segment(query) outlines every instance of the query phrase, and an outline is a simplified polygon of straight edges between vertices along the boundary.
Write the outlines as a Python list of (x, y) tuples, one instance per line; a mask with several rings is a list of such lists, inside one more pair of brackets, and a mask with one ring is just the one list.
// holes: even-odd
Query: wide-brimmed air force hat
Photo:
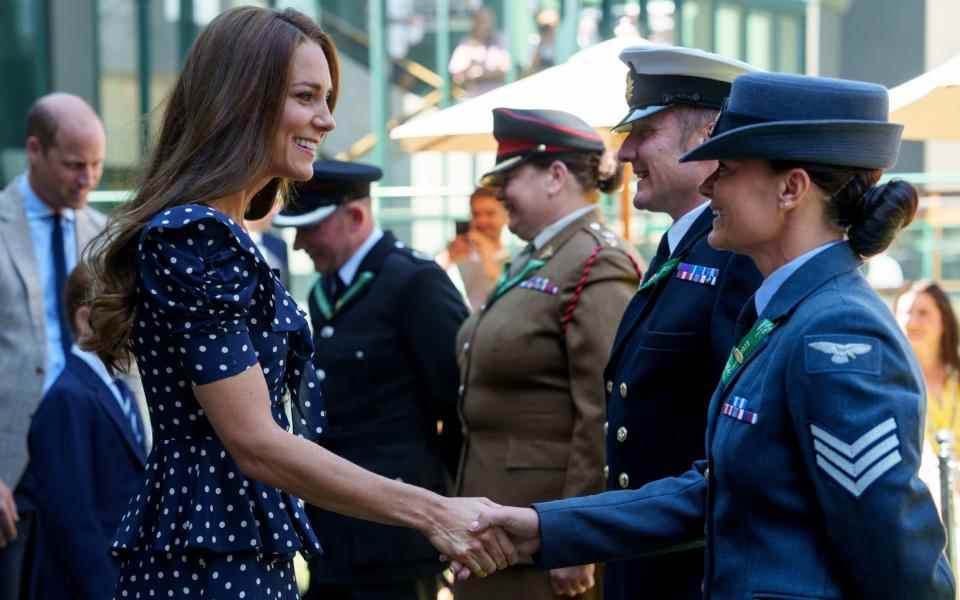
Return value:
[(630, 67), (627, 74), (626, 101), (630, 111), (615, 127), (614, 131), (627, 131), (632, 123), (676, 105), (695, 106), (719, 110), (730, 92), (731, 84), (738, 75), (758, 70), (743, 62), (696, 49), (671, 46), (646, 45), (627, 48), (620, 53), (620, 60)]
[(318, 223), (334, 212), (337, 207), (355, 199), (364, 198), (370, 196), (370, 184), (382, 177), (382, 170), (375, 166), (366, 164), (333, 160), (320, 160), (313, 164), (313, 177), (307, 181), (294, 183), (291, 201), (273, 220), (274, 225), (280, 227), (303, 227)]
[(502, 184), (504, 174), (518, 167), (526, 160), (535, 156), (544, 156), (586, 152), (603, 153), (605, 148), (603, 140), (586, 122), (572, 114), (563, 111), (496, 108), (493, 112), (493, 134), (498, 143), (495, 167), (480, 178), (480, 185), (484, 187), (496, 187)]
[(903, 126), (888, 121), (888, 93), (883, 86), (865, 82), (774, 73), (752, 73), (740, 77), (734, 82), (729, 100), (719, 116), (709, 139), (683, 156), (680, 161), (759, 159), (790, 161), (871, 169), (885, 169), (895, 165)]

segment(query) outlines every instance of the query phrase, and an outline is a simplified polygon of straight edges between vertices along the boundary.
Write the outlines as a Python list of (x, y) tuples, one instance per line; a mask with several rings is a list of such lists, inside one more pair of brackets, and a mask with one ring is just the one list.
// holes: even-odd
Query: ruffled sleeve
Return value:
[(195, 218), (185, 217), (174, 223), (167, 219), (156, 220), (145, 230), (139, 247), (143, 293), (148, 307), (156, 312), (171, 336), (180, 343), (179, 358), (184, 373), (188, 374), (194, 384), (206, 384), (235, 375), (254, 365), (257, 360), (248, 328), (249, 314), (257, 287), (259, 271), (253, 249), (243, 247), (228, 225), (215, 215), (201, 211)]
[(190, 384), (203, 385), (235, 375), (259, 363), (269, 393), (272, 419), (284, 429), (289, 425), (282, 401), (285, 388), (298, 403), (300, 386), (310, 386), (312, 347), (306, 318), (276, 278), (246, 232), (226, 215), (203, 205), (188, 205), (172, 208), (155, 217), (141, 234), (136, 257), (139, 271), (138, 298), (133, 347), (141, 371), (156, 435), (141, 491), (132, 498), (118, 528), (112, 550), (118, 555), (140, 547), (163, 552), (190, 548), (219, 553), (254, 551), (267, 555), (289, 556), (298, 551), (317, 554), (322, 549), (305, 515), (302, 502), (281, 490), (245, 476), (228, 452), (198, 402)]

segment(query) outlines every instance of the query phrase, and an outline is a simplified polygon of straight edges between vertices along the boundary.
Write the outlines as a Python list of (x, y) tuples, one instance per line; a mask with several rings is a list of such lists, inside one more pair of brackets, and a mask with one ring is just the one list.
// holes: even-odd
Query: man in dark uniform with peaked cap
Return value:
[[(644, 45), (623, 50), (620, 58), (629, 66), (627, 92), (628, 114), (616, 128), (629, 133), (617, 155), (621, 161), (631, 163), (638, 182), (634, 203), (638, 209), (668, 213), (674, 222), (662, 238), (640, 288), (628, 306), (618, 330), (604, 375), (607, 397), (606, 447), (608, 464), (605, 470), (607, 489), (635, 489), (651, 481), (686, 471), (695, 460), (703, 457), (707, 406), (734, 341), (734, 326), (740, 310), (762, 280), (751, 259), (712, 249), (706, 242), (713, 220), (708, 201), (699, 193), (699, 186), (716, 168), (716, 162), (679, 163), (680, 156), (706, 139), (736, 76), (754, 69), (744, 63), (694, 49)], [(611, 563), (606, 571), (605, 596), (606, 600), (698, 600), (702, 597), (703, 551), (701, 546), (657, 557)]]
[[(374, 223), (369, 185), (381, 177), (381, 170), (375, 166), (337, 161), (317, 161), (312, 180), (297, 185), (293, 202), (273, 220), (276, 226), (297, 228), (295, 248), (308, 252), (319, 275), (308, 299), (314, 334), (318, 372), (326, 408), (327, 430), (305, 432), (331, 451), (371, 471), (445, 494), (456, 466), (461, 437), (456, 413), (458, 374), (454, 347), (457, 330), (468, 312), (446, 273), (430, 258), (413, 251)], [(329, 600), (425, 600), (436, 596), (435, 576), (443, 567), (431, 545), (416, 531), (354, 519), (308, 507), (308, 513), (326, 553), (311, 560), (311, 586), (305, 598)]]

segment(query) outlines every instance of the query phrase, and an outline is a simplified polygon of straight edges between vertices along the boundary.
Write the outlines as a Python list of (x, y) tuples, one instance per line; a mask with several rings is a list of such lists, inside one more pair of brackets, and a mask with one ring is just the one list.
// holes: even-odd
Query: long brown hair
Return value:
[(931, 280), (919, 280), (912, 285), (896, 299), (894, 306), (899, 310), (901, 302), (911, 298), (915, 299), (919, 294), (926, 294), (931, 298), (936, 306), (940, 316), (942, 333), (939, 344), (938, 357), (941, 363), (955, 371), (960, 371), (960, 324), (958, 324), (957, 317), (947, 294), (939, 284)]
[[(269, 168), (271, 143), (279, 122), (288, 88), (292, 57), (297, 46), (307, 41), (319, 44), (325, 55), (333, 81), (328, 106), (333, 112), (339, 89), (339, 63), (333, 42), (312, 19), (292, 9), (280, 11), (245, 6), (222, 12), (198, 35), (167, 103), (158, 139), (145, 168), (140, 185), (133, 199), (115, 209), (104, 231), (93, 240), (85, 258), (95, 279), (90, 321), (95, 334), (86, 347), (95, 352), (113, 369), (124, 370), (129, 367), (130, 338), (136, 307), (136, 243), (143, 228), (157, 214), (173, 206), (189, 203), (206, 203), (244, 190)], [(251, 220), (267, 215), (279, 196), (285, 200), (288, 186), (286, 179), (274, 178), (252, 198), (246, 214)]]

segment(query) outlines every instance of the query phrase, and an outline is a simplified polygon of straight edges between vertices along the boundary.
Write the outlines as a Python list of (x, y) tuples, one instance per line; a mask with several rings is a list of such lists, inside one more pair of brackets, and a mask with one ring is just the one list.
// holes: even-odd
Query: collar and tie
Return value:
[(512, 278), (522, 271), (533, 256), (536, 248), (533, 242), (529, 242), (510, 264), (508, 271), (508, 278)]
[(340, 297), (345, 287), (346, 287), (338, 272), (327, 274), (323, 277), (323, 287), (324, 293), (330, 305), (335, 306), (337, 301)]
[(666, 231), (662, 236), (658, 245), (656, 253), (645, 273), (643, 281), (640, 290), (655, 284), (651, 283), (653, 278), (658, 276), (659, 271), (665, 262), (669, 259), (671, 252), (669, 245), (668, 236)]
[(668, 233), (666, 231), (662, 236), (658, 245), (656, 253), (650, 267), (648, 268), (648, 272), (656, 272), (657, 269), (670, 258), (671, 251), (669, 245)]
[(755, 296), (751, 295), (739, 314), (735, 327), (734, 336), (734, 343), (737, 344), (746, 336), (758, 319), (756, 308)]
[(65, 315), (63, 296), (68, 271), (65, 248), (65, 243), (62, 223), (63, 219), (62, 215), (54, 214), (50, 216), (53, 222), (51, 238), (51, 255), (53, 259), (55, 288), (59, 318), (60, 339), (65, 357), (69, 355), (73, 342), (72, 336), (69, 326), (69, 315)]
[(126, 420), (127, 420), (136, 443), (142, 447), (144, 442), (143, 428), (140, 419), (133, 393), (125, 381), (119, 378), (115, 378), (113, 382), (121, 396), (120, 407)]

